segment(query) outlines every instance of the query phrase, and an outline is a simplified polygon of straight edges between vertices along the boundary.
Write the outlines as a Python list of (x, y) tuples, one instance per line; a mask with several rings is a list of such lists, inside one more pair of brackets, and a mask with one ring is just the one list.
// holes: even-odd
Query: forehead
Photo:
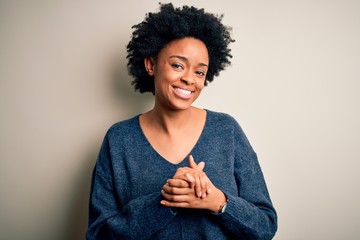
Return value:
[(172, 55), (179, 55), (195, 61), (199, 61), (208, 63), (208, 51), (206, 45), (200, 40), (194, 38), (188, 37), (180, 39), (178, 39), (174, 40), (170, 42), (160, 51), (159, 56), (160, 57), (168, 57)]

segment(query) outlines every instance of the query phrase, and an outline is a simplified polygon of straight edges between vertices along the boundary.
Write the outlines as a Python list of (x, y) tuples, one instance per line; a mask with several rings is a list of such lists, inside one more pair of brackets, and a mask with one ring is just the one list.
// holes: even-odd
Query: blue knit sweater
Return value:
[(179, 167), (187, 166), (187, 158), (178, 164), (173, 164), (165, 160), (153, 149), (141, 130), (139, 122), (139, 116), (120, 122), (112, 126), (105, 136), (93, 174), (90, 199), (89, 224), (86, 236), (87, 240), (100, 239), (177, 239), (212, 239), (216, 240), (227, 239), (272, 239), (277, 229), (277, 216), (271, 202), (263, 176), (256, 155), (239, 125), (234, 119), (228, 115), (207, 110), (206, 124), (197, 143), (191, 152), (195, 160), (204, 161), (206, 165), (204, 170), (214, 185), (225, 193), (228, 199), (228, 204), (224, 213), (216, 214), (206, 210), (171, 208), (160, 205), (162, 196), (160, 191), (167, 179), (171, 178)]

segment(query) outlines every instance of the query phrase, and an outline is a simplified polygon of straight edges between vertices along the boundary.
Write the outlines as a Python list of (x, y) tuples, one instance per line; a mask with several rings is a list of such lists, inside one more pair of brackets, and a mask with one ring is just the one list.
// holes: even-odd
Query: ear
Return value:
[(153, 76), (154, 74), (154, 69), (155, 63), (154, 59), (150, 57), (146, 57), (144, 60), (144, 65), (146, 70), (150, 76)]

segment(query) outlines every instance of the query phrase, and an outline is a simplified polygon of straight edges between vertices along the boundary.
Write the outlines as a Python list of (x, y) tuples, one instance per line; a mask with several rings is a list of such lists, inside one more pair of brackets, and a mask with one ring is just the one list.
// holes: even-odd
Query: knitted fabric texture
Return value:
[(190, 153), (197, 162), (202, 161), (206, 163), (204, 170), (209, 178), (215, 186), (224, 192), (228, 199), (228, 203), (225, 212), (221, 214), (216, 214), (206, 210), (170, 208), (161, 205), (161, 189), (167, 179), (171, 178), (179, 167), (188, 166), (187, 156), (180, 164), (173, 164), (166, 160), (153, 149), (143, 133), (139, 123), (139, 115), (113, 125), (108, 131), (104, 139), (93, 173), (90, 199), (89, 224), (86, 236), (87, 240), (112, 239), (211, 239), (217, 240), (226, 239), (272, 239), (277, 229), (277, 215), (270, 199), (264, 178), (255, 153), (241, 128), (235, 119), (226, 114), (206, 110), (207, 114), (205, 126), (198, 141)]

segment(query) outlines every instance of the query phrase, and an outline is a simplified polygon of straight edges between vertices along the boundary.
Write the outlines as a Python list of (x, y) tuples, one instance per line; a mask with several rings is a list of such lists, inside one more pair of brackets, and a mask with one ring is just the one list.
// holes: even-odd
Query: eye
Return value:
[(203, 77), (207, 74), (203, 71), (196, 71), (195, 73), (199, 76)]
[(176, 69), (184, 69), (184, 68), (181, 64), (177, 63), (172, 63), (171, 66)]

